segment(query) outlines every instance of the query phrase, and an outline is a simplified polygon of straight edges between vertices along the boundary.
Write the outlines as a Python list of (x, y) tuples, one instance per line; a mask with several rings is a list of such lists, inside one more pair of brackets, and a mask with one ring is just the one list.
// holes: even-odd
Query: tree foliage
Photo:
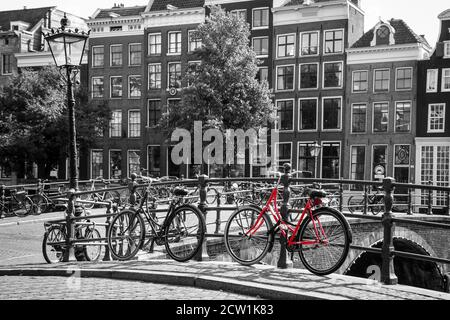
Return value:
[[(21, 165), (25, 161), (29, 163), (35, 162), (44, 168), (47, 174), (60, 160), (67, 158), (68, 142), (68, 128), (67, 93), (65, 83), (57, 69), (53, 67), (45, 67), (37, 71), (24, 69), (20, 74), (12, 78), (9, 83), (0, 89), (0, 162), (16, 165)], [(96, 135), (95, 128), (104, 128), (108, 123), (110, 117), (107, 105), (95, 106), (88, 102), (88, 92), (82, 88), (77, 88), (75, 92), (76, 103), (77, 142), (80, 148), (89, 147), (93, 142)]]
[(202, 47), (195, 51), (202, 63), (185, 72), (183, 83), (190, 85), (183, 88), (181, 103), (169, 109), (163, 116), (160, 125), (170, 132), (176, 128), (193, 129), (194, 121), (203, 121), (203, 128), (216, 128), (224, 131), (228, 129), (242, 129), (257, 128), (273, 121), (274, 113), (274, 107), (271, 101), (268, 83), (260, 83), (256, 78), (259, 62), (254, 51), (249, 45), (250, 30), (248, 24), (242, 20), (227, 13), (219, 7), (213, 6), (211, 10), (211, 14), (203, 24), (199, 26), (193, 35), (202, 40)]

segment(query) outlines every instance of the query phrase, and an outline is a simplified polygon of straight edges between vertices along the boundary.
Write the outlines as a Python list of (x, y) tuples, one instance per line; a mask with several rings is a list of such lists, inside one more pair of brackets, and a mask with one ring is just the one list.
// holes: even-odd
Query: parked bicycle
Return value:
[(27, 194), (24, 190), (19, 191), (16, 189), (7, 189), (2, 184), (0, 187), (0, 217), (5, 216), (10, 214), (14, 214), (19, 217), (24, 217), (28, 215), (32, 212), (34, 204), (31, 198)]
[(302, 214), (297, 223), (295, 224), (283, 218), (278, 208), (277, 200), (282, 173), (278, 173), (279, 178), (266, 204), (262, 209), (256, 206), (246, 206), (239, 208), (231, 215), (226, 224), (224, 233), (226, 250), (235, 262), (248, 266), (259, 262), (273, 249), (276, 233), (281, 232), (280, 238), (286, 245), (287, 250), (292, 253), (298, 252), (301, 261), (307, 270), (318, 275), (325, 275), (335, 272), (344, 262), (347, 256), (352, 238), (350, 226), (344, 216), (335, 209), (327, 207), (326, 198), (327, 194), (323, 190), (309, 189), (309, 197)]
[[(384, 195), (382, 187), (375, 187), (376, 192), (372, 194), (368, 194), (367, 199), (367, 207), (373, 215), (379, 214), (384, 208)], [(347, 206), (348, 210), (352, 213), (360, 212), (363, 213), (365, 205), (364, 194), (358, 195), (350, 196), (347, 202)]]
[(110, 184), (110, 182), (106, 180), (102, 179), (98, 179), (94, 180), (90, 180), (91, 184), (90, 188), (85, 191), (97, 191), (92, 193), (81, 196), (81, 200), (91, 201), (83, 204), (86, 209), (92, 209), (97, 204), (94, 202), (107, 202), (109, 201), (117, 203), (120, 205), (121, 199), (121, 194), (117, 191), (105, 191), (100, 189), (95, 189), (95, 182), (99, 182), (103, 183), (105, 190), (107, 189)]
[(165, 218), (161, 224), (155, 213), (151, 211), (151, 206), (147, 203), (155, 201), (149, 196), (152, 189), (152, 183), (159, 180), (146, 177), (139, 177), (148, 181), (148, 185), (136, 209), (132, 207), (122, 211), (113, 219), (107, 233), (107, 239), (109, 250), (114, 258), (122, 261), (131, 259), (144, 247), (145, 243), (153, 242), (159, 245), (164, 245), (168, 255), (173, 259), (180, 262), (187, 261), (196, 255), (202, 245), (206, 228), (205, 218), (200, 210), (196, 207), (192, 205), (183, 203), (183, 198), (188, 195), (187, 189), (177, 188), (173, 190), (173, 198), (170, 202)]
[[(83, 208), (80, 212), (76, 213), (75, 216), (85, 216), (87, 219), (79, 220), (75, 223), (75, 233), (73, 236), (76, 240), (85, 239), (91, 239), (90, 243), (83, 244), (74, 246), (74, 250), (75, 256), (78, 261), (98, 261), (102, 255), (105, 244), (100, 241), (101, 237), (100, 231), (96, 228), (95, 223), (90, 221), (89, 216), (89, 211)], [(45, 261), (50, 264), (61, 262), (63, 259), (66, 248), (67, 229), (65, 223), (57, 224), (48, 222), (44, 224), (45, 231), (42, 244), (42, 250)]]

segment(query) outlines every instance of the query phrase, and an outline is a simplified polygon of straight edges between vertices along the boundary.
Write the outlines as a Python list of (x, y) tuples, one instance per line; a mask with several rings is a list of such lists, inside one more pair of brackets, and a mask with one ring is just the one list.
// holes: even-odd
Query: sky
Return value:
[[(429, 43), (434, 46), (439, 34), (439, 21), (436, 17), (442, 12), (450, 8), (450, 0), (431, 0), (427, 1), (419, 0), (362, 0), (362, 7), (366, 14), (365, 21), (365, 32), (371, 28), (381, 19), (386, 20), (393, 18), (402, 19), (418, 34), (424, 34)], [(97, 8), (109, 8), (113, 6), (115, 2), (122, 3), (126, 6), (146, 5), (149, 0), (80, 0), (76, 1), (64, 0), (17, 0), (13, 1), (1, 0), (0, 10), (8, 10), (21, 9), (25, 6), (31, 8), (50, 6), (56, 6), (60, 9), (82, 17), (87, 18), (95, 12)]]

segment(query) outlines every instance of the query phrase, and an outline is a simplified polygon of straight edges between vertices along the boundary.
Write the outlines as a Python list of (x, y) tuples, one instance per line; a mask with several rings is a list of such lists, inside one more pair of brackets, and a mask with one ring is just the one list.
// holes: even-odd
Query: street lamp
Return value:
[(318, 177), (317, 176), (317, 163), (318, 157), (322, 148), (322, 146), (318, 144), (317, 140), (316, 142), (313, 143), (315, 144), (309, 147), (310, 154), (313, 158), (314, 157), (315, 162), (314, 171), (314, 178)]
[[(75, 116), (74, 110), (75, 102), (73, 92), (73, 83), (72, 76), (78, 73), (82, 60), (87, 40), (90, 32), (79, 31), (78, 29), (73, 30), (66, 28), (71, 24), (65, 14), (61, 21), (61, 28), (52, 28), (50, 33), (43, 35), (48, 44), (53, 58), (56, 65), (65, 79), (67, 84), (67, 100), (69, 116), (69, 146), (70, 188), (78, 191), (78, 173), (76, 161), (77, 157), (76, 139)], [(65, 72), (61, 71), (65, 68)]]

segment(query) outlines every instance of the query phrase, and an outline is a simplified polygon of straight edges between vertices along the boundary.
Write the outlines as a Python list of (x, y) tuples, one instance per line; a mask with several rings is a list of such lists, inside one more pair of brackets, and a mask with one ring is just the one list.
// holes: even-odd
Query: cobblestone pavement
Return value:
[(51, 300), (55, 299), (62, 300), (194, 300), (198, 299), (219, 300), (254, 300), (258, 298), (220, 291), (216, 291), (198, 288), (190, 288), (186, 291), (186, 287), (172, 285), (148, 283), (137, 281), (131, 281), (93, 278), (61, 277), (12, 276), (0, 276), (0, 300)]

